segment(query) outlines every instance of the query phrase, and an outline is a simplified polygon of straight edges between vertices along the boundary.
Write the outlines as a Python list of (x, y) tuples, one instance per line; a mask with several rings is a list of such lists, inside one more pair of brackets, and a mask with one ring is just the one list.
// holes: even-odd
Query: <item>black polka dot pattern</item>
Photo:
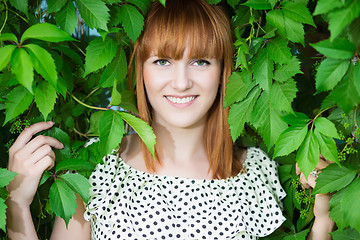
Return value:
[(277, 164), (266, 156), (264, 152), (256, 148), (248, 148), (245, 166), (247, 172), (227, 179), (217, 180), (204, 180), (154, 175), (134, 169), (114, 154), (107, 155), (104, 160), (105, 164), (99, 164), (90, 177), (91, 188), (90, 195), (91, 196), (84, 215), (85, 219), (92, 222), (92, 239), (179, 239), (254, 239), (268, 235), (281, 225), (285, 219), (282, 214), (280, 200), (285, 197), (285, 193), (280, 185), (277, 173)]

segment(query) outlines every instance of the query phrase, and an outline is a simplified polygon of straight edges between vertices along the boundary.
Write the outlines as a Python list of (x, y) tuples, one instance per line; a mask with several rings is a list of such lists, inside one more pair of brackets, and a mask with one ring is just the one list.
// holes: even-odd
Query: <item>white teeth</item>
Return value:
[(193, 101), (195, 98), (195, 96), (183, 98), (179, 98), (168, 96), (165, 97), (170, 100), (170, 101), (174, 103), (183, 104)]

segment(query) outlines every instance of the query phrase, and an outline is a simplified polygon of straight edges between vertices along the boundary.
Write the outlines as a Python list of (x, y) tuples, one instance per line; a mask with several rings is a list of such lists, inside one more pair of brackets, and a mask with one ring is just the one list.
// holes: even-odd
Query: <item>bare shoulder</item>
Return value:
[(139, 170), (146, 171), (146, 168), (145, 163), (143, 157), (141, 145), (141, 141), (140, 137), (136, 134), (130, 134), (132, 135), (128, 135), (124, 136), (122, 142), (120, 146), (120, 157), (130, 166)]
[(242, 163), (240, 164), (244, 164), (244, 163), (247, 157), (247, 148), (243, 147), (236, 147), (238, 148), (234, 148), (234, 153), (236, 157), (236, 159), (237, 159)]

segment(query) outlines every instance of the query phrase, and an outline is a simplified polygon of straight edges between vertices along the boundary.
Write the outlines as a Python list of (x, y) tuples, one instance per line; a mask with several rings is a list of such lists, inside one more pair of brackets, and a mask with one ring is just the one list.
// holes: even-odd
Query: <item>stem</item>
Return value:
[(74, 42), (70, 41), (84, 56), (86, 55), (84, 51), (75, 44)]
[(84, 100), (85, 101), (89, 98), (97, 91), (101, 88), (99, 87), (95, 89), (86, 96)]
[(72, 94), (68, 92), (69, 95), (76, 101), (80, 104), (88, 108), (98, 110), (102, 110), (106, 111), (110, 108), (105, 108), (92, 106), (85, 103), (81, 101), (73, 95)]
[(6, 10), (5, 15), (5, 19), (3, 24), (0, 30), (0, 34), (1, 34), (6, 24), (8, 17), (8, 7), (6, 3), (6, 1), (4, 1), (5, 6)]
[(9, 9), (10, 11), (19, 17), (24, 21), (27, 23), (28, 23), (28, 20), (27, 20), (19, 14), (11, 9)]
[(79, 135), (87, 138), (88, 138), (88, 135), (80, 132), (75, 128), (72, 129)]

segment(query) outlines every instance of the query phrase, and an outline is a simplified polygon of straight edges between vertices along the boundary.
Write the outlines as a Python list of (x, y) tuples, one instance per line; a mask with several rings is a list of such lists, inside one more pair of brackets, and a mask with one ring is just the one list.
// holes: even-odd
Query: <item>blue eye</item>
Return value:
[(159, 59), (155, 61), (154, 62), (154, 63), (161, 66), (165, 66), (169, 64), (169, 61), (165, 59)]

